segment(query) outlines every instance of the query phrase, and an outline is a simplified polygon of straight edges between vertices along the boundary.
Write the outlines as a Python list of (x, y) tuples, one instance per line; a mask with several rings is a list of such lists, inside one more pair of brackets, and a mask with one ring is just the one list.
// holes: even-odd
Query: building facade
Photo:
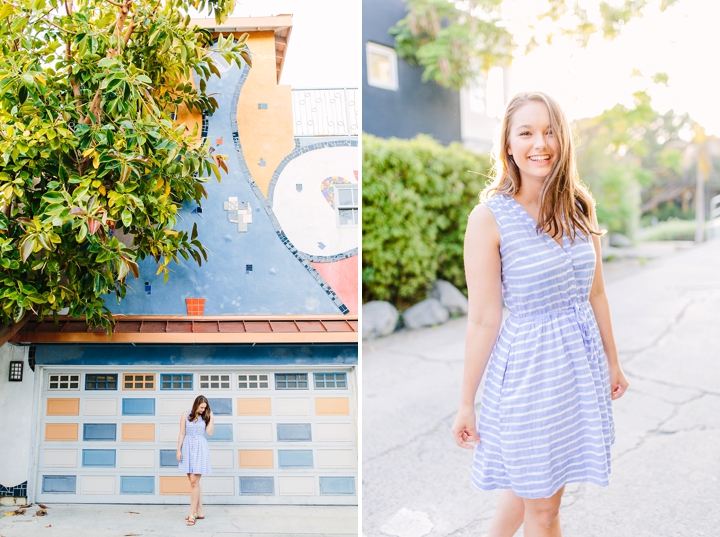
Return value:
[[(2, 448), (5, 461), (0, 461), (0, 494), (26, 496), (29, 501), (72, 503), (188, 503), (189, 481), (178, 472), (175, 458), (181, 413), (189, 410), (196, 395), (205, 394), (216, 417), (215, 433), (209, 438), (212, 474), (202, 478), (204, 503), (357, 505), (357, 403), (358, 161), (356, 88), (297, 90), (278, 84), (292, 28), (291, 14), (272, 17), (232, 18), (219, 27), (211, 20), (194, 21), (216, 33), (248, 33), (254, 67), (229, 65), (217, 54), (221, 76), (207, 84), (220, 106), (214, 115), (203, 117), (180, 113), (177, 120), (200, 126), (199, 132), (218, 153), (227, 154), (228, 175), (204, 184), (208, 195), (201, 205), (183, 206), (177, 228), (197, 229), (211, 256), (201, 267), (190, 263), (174, 267), (168, 283), (161, 282), (152, 259), (140, 264), (140, 277), (121, 304), (110, 306), (118, 321), (111, 338), (75, 319), (31, 320), (0, 352), (1, 427), (6, 431), (21, 417), (17, 436)], [(9, 381), (10, 367), (22, 370), (21, 381)]]
[[(406, 16), (405, 2), (401, 0), (363, 0), (362, 30), (363, 52), (363, 131), (383, 138), (411, 138), (419, 134), (427, 134), (444, 144), (460, 142), (472, 150), (484, 152), (491, 148), (493, 131), (499, 121), (488, 113), (488, 87), (488, 77), (480, 73), (475, 84), (459, 91), (444, 88), (433, 82), (422, 82), (422, 68), (397, 57), (394, 47), (394, 37), (387, 32)], [(502, 99), (504, 75), (500, 69), (500, 77), (493, 73), (496, 84), (490, 84), (490, 89)]]

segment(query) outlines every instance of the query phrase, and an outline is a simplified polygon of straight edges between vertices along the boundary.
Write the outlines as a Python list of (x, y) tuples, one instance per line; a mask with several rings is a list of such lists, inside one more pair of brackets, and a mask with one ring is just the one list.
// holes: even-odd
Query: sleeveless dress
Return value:
[(186, 432), (181, 449), (182, 459), (178, 465), (178, 470), (183, 473), (200, 474), (211, 474), (208, 444), (205, 435), (206, 425), (204, 420), (198, 416), (197, 421), (193, 422), (188, 419), (191, 413), (189, 409), (186, 413)]
[(579, 233), (574, 243), (564, 235), (561, 246), (547, 233), (535, 231), (536, 223), (520, 204), (509, 196), (495, 195), (485, 202), (497, 221), (501, 236), (502, 295), (510, 314), (504, 322), (488, 363), (478, 422), (479, 443), (474, 454), (471, 483), (480, 490), (511, 489), (520, 497), (532, 499), (550, 497), (564, 485), (573, 482), (591, 482), (605, 487), (610, 473), (610, 446), (615, 440), (607, 362), (598, 327), (589, 299), (596, 261), (592, 240)]

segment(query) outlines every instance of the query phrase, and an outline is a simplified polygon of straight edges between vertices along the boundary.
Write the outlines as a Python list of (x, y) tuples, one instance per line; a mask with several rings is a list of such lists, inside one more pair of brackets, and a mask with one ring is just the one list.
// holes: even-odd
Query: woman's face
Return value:
[(197, 410), (198, 414), (202, 414), (204, 413), (207, 406), (207, 403), (202, 403), (198, 406)]
[(520, 171), (521, 181), (529, 181), (534, 180), (543, 182), (549, 174), (558, 158), (558, 141), (551, 129), (549, 111), (544, 103), (532, 101), (520, 107), (514, 113), (510, 124), (507, 153), (512, 156)]

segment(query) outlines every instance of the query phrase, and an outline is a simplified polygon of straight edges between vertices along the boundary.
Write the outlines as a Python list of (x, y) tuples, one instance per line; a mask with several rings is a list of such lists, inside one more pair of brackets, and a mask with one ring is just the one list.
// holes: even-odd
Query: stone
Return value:
[(399, 314), (396, 308), (388, 302), (382, 301), (372, 301), (362, 305), (362, 335), (363, 339), (370, 339), (382, 336), (388, 335), (396, 329)]
[(449, 312), (437, 298), (428, 298), (407, 309), (403, 314), (403, 322), (406, 327), (413, 329), (441, 324), (446, 322), (450, 316)]
[(454, 285), (447, 281), (443, 280), (436, 280), (430, 293), (430, 298), (437, 298), (443, 306), (448, 310), (451, 315), (467, 315), (468, 311), (468, 299)]
[(609, 233), (609, 245), (615, 247), (633, 247), (633, 240), (624, 235), (620, 233)]

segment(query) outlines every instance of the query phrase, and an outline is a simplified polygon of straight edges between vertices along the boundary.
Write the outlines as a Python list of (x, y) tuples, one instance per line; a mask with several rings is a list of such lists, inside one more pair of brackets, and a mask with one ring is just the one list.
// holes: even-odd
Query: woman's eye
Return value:
[(549, 135), (553, 135), (554, 134), (552, 130), (551, 130), (547, 131), (548, 136)]

